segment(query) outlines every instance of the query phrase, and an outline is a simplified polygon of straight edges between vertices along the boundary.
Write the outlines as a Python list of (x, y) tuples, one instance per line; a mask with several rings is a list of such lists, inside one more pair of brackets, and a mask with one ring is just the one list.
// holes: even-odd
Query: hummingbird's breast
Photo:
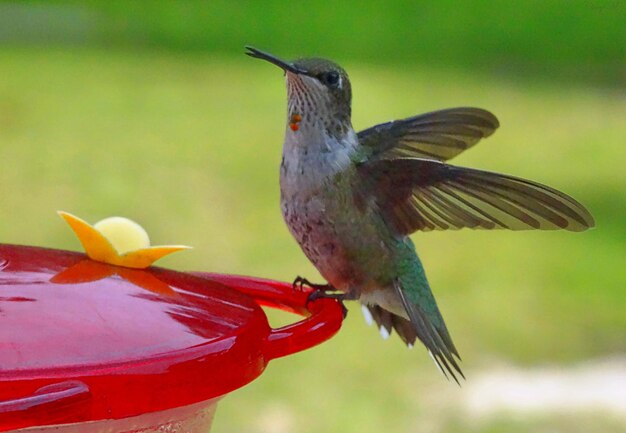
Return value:
[(384, 226), (373, 210), (364, 209), (355, 203), (354, 191), (358, 177), (352, 157), (356, 149), (356, 136), (337, 144), (332, 142), (304, 147), (298, 142), (285, 140), (280, 176), (281, 192), (281, 208), (284, 220), (305, 254), (327, 281), (340, 290), (363, 289), (372, 284), (378, 284), (390, 268), (391, 251), (384, 235)]

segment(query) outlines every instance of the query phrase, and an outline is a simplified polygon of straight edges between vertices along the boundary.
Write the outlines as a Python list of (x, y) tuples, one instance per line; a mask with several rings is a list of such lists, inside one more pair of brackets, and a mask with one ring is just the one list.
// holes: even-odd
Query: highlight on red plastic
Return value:
[(330, 299), (319, 299), (312, 302), (306, 302), (312, 290), (295, 290), (291, 285), (266, 279), (229, 275), (225, 275), (202, 272), (193, 272), (193, 274), (226, 285), (246, 294), (256, 300), (260, 305), (279, 309), (308, 317), (296, 323), (272, 329), (268, 337), (265, 348), (265, 356), (269, 359), (274, 359), (308, 349), (325, 341), (331, 337), (339, 330), (343, 317), (343, 310), (338, 301)]
[(60, 424), (66, 422), (70, 416), (72, 421), (89, 419), (89, 406), (91, 395), (88, 386), (79, 381), (65, 381), (59, 383), (48, 385), (38, 389), (30, 395), (19, 397), (6, 401), (0, 401), (0, 431), (7, 431), (32, 426), (32, 420), (36, 419), (41, 424)]

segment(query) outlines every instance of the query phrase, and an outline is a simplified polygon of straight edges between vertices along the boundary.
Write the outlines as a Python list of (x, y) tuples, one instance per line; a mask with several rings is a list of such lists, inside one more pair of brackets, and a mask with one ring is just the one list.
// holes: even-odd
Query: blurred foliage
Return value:
[(429, 65), (435, 64), (458, 68), (470, 68), (507, 74), (556, 79), (572, 79), (608, 85), (626, 84), (626, 2), (619, 0), (532, 0), (514, 2), (506, 0), (478, 0), (459, 2), (454, 0), (369, 2), (351, 1), (332, 2), (316, 0), (301, 2), (273, 0), (260, 1), (198, 0), (176, 1), (158, 0), (148, 1), (94, 0), (32, 1), (6, 2), (0, 8), (0, 40), (16, 42), (33, 41), (87, 43), (109, 46), (153, 47), (181, 51), (240, 53), (246, 43), (289, 57), (317, 55), (378, 64)]

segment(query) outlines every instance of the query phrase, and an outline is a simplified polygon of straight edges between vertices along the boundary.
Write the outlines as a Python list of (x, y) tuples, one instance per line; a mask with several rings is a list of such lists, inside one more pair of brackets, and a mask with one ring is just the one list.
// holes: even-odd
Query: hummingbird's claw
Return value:
[(300, 276), (299, 275), (293, 280), (292, 284), (292, 288), (295, 292), (295, 290), (299, 291), (303, 291), (303, 289), (304, 279)]
[(346, 297), (346, 293), (329, 293), (332, 292), (337, 292), (336, 288), (329, 284), (316, 284), (309, 281), (309, 280), (298, 275), (294, 280), (292, 284), (293, 290), (304, 291), (306, 286), (310, 287), (312, 290), (307, 299), (306, 304), (322, 298), (328, 298), (338, 300), (342, 308), (343, 318), (345, 319), (348, 311), (343, 302)]
[(321, 299), (333, 299), (339, 302), (342, 309), (343, 319), (347, 318), (348, 311), (344, 303), (345, 299), (351, 299), (347, 293), (330, 293), (327, 291), (319, 290), (315, 290), (309, 294), (307, 300), (307, 304), (316, 300)]
[(336, 291), (336, 290), (332, 285), (328, 284), (318, 284), (310, 282), (309, 280), (300, 276), (297, 276), (292, 283), (293, 290), (304, 291), (305, 286), (312, 288), (315, 292), (319, 291), (323, 292)]

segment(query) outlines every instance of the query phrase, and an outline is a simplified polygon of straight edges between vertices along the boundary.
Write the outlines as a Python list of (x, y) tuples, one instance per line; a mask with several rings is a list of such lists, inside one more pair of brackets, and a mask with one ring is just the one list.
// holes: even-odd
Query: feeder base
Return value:
[(69, 424), (61, 424), (12, 430), (13, 433), (142, 433), (160, 433), (164, 432), (179, 433), (209, 433), (219, 398), (190, 405), (117, 420), (103, 420)]

